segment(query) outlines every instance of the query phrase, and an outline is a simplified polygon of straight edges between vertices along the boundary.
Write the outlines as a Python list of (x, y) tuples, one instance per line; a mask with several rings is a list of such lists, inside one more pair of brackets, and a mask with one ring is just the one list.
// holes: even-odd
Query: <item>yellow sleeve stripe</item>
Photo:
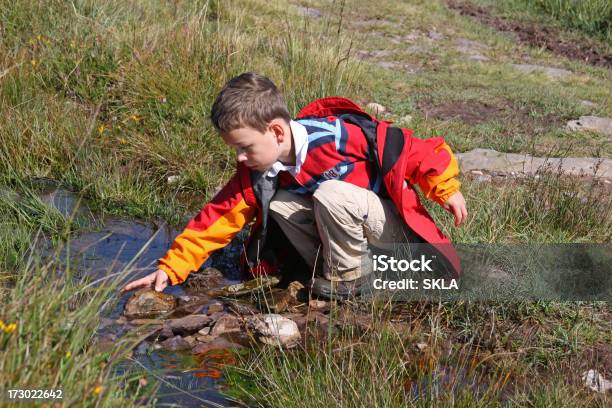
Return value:
[(444, 143), (435, 149), (435, 153), (439, 153), (442, 149), (449, 153), (450, 159), (449, 163), (445, 170), (440, 175), (432, 175), (425, 177), (420, 181), (419, 186), (426, 197), (442, 204), (453, 194), (459, 190), (460, 182), (454, 178), (459, 175), (459, 167), (456, 158), (447, 144)]
[(255, 217), (256, 208), (248, 205), (243, 199), (229, 211), (219, 218), (207, 229), (199, 231), (186, 228), (175, 240), (169, 251), (159, 261), (159, 268), (165, 271), (173, 285), (184, 282), (188, 275), (199, 268), (214, 251), (227, 245), (247, 223)]

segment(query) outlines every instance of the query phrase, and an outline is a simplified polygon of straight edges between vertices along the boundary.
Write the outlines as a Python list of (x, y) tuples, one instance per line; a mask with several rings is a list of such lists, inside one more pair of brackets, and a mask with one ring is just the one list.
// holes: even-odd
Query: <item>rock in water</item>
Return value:
[(261, 342), (279, 347), (284, 347), (288, 348), (296, 346), (302, 338), (297, 325), (294, 321), (277, 314), (267, 314), (252, 318), (248, 323), (249, 327), (254, 331), (257, 337)]
[(164, 341), (160, 344), (164, 349), (172, 351), (177, 351), (182, 350), (191, 349), (192, 345), (188, 341), (184, 339), (180, 336), (175, 336)]
[(221, 271), (213, 267), (209, 267), (202, 270), (204, 271), (191, 273), (183, 285), (186, 288), (196, 292), (203, 292), (211, 289), (220, 287), (225, 284), (225, 279)]
[(129, 319), (140, 319), (153, 318), (172, 311), (177, 307), (177, 299), (172, 295), (161, 293), (151, 289), (141, 289), (133, 294), (128, 301), (125, 307), (124, 312), (125, 317)]
[(240, 296), (273, 287), (279, 283), (279, 279), (273, 276), (262, 276), (255, 279), (237, 284), (229, 285), (221, 288), (208, 291), (208, 295), (211, 297), (225, 296), (226, 297), (235, 297)]
[(204, 314), (193, 314), (178, 319), (168, 320), (165, 325), (171, 329), (174, 334), (184, 336), (192, 334), (197, 332), (204, 327), (212, 323), (213, 319), (209, 316)]
[(225, 315), (220, 317), (215, 323), (210, 333), (212, 336), (216, 337), (222, 334), (228, 333), (241, 332), (241, 323), (239, 318), (235, 316), (230, 314)]
[(224, 306), (223, 303), (219, 302), (213, 302), (209, 304), (207, 310), (207, 314), (211, 314), (219, 312), (221, 312), (224, 310)]

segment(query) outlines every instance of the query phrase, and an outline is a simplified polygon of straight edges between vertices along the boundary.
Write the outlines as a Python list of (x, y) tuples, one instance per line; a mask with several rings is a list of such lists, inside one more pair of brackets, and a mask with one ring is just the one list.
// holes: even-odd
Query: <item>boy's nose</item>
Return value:
[(242, 152), (238, 152), (237, 155), (237, 161), (239, 162), (243, 162), (247, 160), (247, 158), (246, 153)]

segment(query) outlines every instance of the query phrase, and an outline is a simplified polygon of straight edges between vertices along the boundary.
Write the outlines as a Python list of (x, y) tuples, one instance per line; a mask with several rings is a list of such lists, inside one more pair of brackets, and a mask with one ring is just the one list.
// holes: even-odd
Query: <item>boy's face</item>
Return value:
[(226, 133), (222, 133), (221, 135), (225, 143), (235, 148), (238, 162), (244, 163), (248, 168), (260, 171), (269, 170), (278, 159), (280, 154), (280, 144), (276, 134), (270, 127), (263, 133), (249, 127), (245, 127), (232, 130)]

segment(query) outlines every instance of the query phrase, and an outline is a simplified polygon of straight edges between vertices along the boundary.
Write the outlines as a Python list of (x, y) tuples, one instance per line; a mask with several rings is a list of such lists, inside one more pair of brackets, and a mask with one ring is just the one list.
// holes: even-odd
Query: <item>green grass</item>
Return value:
[[(3, 301), (0, 317), (6, 324), (16, 323), (16, 331), (0, 333), (2, 388), (64, 388), (66, 405), (130, 406), (142, 393), (131, 376), (119, 377), (112, 369), (121, 356), (97, 351), (93, 340), (99, 311), (116, 289), (109, 281), (96, 289), (36, 257), (35, 236), (45, 235), (58, 249), (83, 226), (41, 202), (36, 191), (36, 179), (47, 177), (85, 197), (96, 212), (165, 220), (178, 225), (204, 203), (233, 173), (233, 156), (206, 119), (214, 97), (226, 79), (251, 69), (269, 76), (284, 90), (292, 113), (318, 96), (345, 95), (361, 103), (376, 101), (388, 106), (390, 121), (411, 115), (409, 124), (420, 138), (443, 134), (456, 152), (481, 147), (538, 154), (609, 156), (611, 147), (605, 138), (592, 134), (570, 134), (562, 129), (564, 121), (586, 115), (612, 116), (609, 71), (516, 45), (514, 40), (448, 10), (441, 1), (378, 2), (375, 9), (369, 2), (298, 2), (323, 11), (321, 19), (306, 18), (282, 1), (272, 3), (256, 0), (162, 2), (155, 0), (128, 3), (112, 0), (0, 2), (0, 262)], [(597, 406), (599, 400), (576, 385), (564, 385), (564, 364), (598, 342), (610, 342), (602, 308), (589, 305), (493, 305), (491, 311), (476, 305), (423, 305), (408, 332), (397, 333), (387, 327), (364, 337), (348, 324), (319, 351), (255, 354), (239, 374), (249, 381), (248, 391), (264, 406), (292, 406), (307, 400), (357, 406), (415, 405), (496, 406), (502, 397), (520, 406)], [(444, 230), (458, 242), (609, 242), (612, 218), (609, 194), (590, 181), (543, 173), (540, 177), (509, 183), (483, 183), (461, 176), (471, 218), (463, 228), (455, 229), (450, 216), (437, 206), (427, 204)], [(476, 396), (466, 388), (431, 390), (415, 401), (411, 386), (428, 383), (447, 367), (466, 367), (468, 373), (488, 380), (487, 394)], [(544, 329), (528, 339), (507, 339), (503, 345), (510, 354), (498, 360), (479, 353), (483, 344), (494, 344), (486, 330), (493, 312), (495, 324), (515, 327), (525, 320), (542, 322)], [(498, 107), (502, 113), (476, 124), (427, 117), (425, 108), (457, 103), (483, 103)], [(526, 61), (571, 69), (575, 75), (560, 81), (515, 72), (508, 64)], [(381, 60), (412, 65), (420, 70), (416, 75), (354, 59), (357, 51), (388, 50)], [(456, 37), (485, 43), (489, 62), (474, 64), (454, 48)], [(409, 40), (390, 41), (414, 32), (430, 48), (420, 51), (408, 50)], [(549, 375), (534, 383), (521, 383), (520, 379), (540, 375), (542, 369)], [(381, 327), (388, 319), (388, 312), (371, 311)], [(430, 347), (425, 354), (416, 353), (414, 343), (425, 341)], [(443, 34), (441, 40), (427, 41), (430, 30)], [(467, 362), (486, 360), (475, 370)], [(514, 366), (510, 360), (518, 355), (525, 360)], [(178, 183), (167, 183), (168, 176), (179, 176)], [(519, 383), (510, 388), (505, 375)], [(583, 99), (595, 102), (594, 108), (582, 104)]]
[(564, 176), (554, 171), (542, 170), (537, 174), (518, 181), (508, 181), (492, 184), (468, 179), (464, 182), (462, 190), (468, 204), (469, 220), (460, 228), (453, 227), (452, 217), (437, 205), (426, 202), (427, 207), (438, 222), (455, 242), (472, 243), (478, 242), (497, 243), (545, 243), (610, 242), (612, 226), (612, 202), (606, 188), (593, 179), (587, 180), (581, 178)]
[(612, 45), (612, 6), (609, 1), (603, 0), (583, 0), (579, 1), (571, 0), (503, 0), (496, 3), (502, 9), (514, 12), (530, 13), (544, 20), (548, 20), (552, 19), (559, 27), (572, 28), (589, 35), (603, 39)]
[[(359, 98), (362, 102), (375, 100), (389, 109), (388, 119), (398, 120), (408, 114), (414, 118), (410, 125), (420, 137), (427, 137), (436, 134), (446, 136), (455, 151), (466, 151), (481, 146), (509, 152), (523, 152), (538, 155), (590, 156), (605, 157), (611, 155), (610, 146), (603, 135), (570, 133), (563, 128), (567, 121), (586, 115), (610, 117), (612, 113), (610, 109), (609, 70), (570, 60), (541, 49), (518, 45), (514, 37), (477, 23), (474, 19), (462, 16), (444, 6), (444, 2), (384, 2), (378, 2), (376, 12), (365, 3), (356, 2), (346, 12), (346, 29), (356, 40), (358, 51), (385, 51), (385, 55), (369, 59), (364, 64), (371, 79), (360, 91)], [(478, 125), (467, 124), (459, 118), (443, 119), (427, 116), (427, 109), (456, 105), (462, 103), (473, 106), (484, 102), (498, 111), (494, 114), (480, 116)], [(520, 73), (510, 65), (526, 63), (561, 68), (573, 71), (572, 75), (562, 79), (550, 79), (544, 75)], [(467, 39), (481, 44), (483, 48), (474, 52), (488, 58), (486, 62), (474, 62), (456, 48), (456, 40)], [(380, 68), (377, 63), (407, 64), (408, 68)], [(326, 11), (324, 2), (311, 1), (307, 3)], [(437, 34), (439, 39), (430, 38), (432, 33)], [(593, 107), (583, 102), (592, 101)]]
[[(291, 112), (320, 96), (346, 93), (360, 78), (360, 69), (345, 58), (349, 45), (344, 38), (327, 37), (282, 14), (282, 8), (255, 1), (218, 2), (214, 1), (178, 2), (173, 5), (151, 0), (130, 7), (122, 2), (108, 1), (49, 2), (43, 11), (38, 2), (2, 3), (0, 21), (4, 30), (0, 50), (2, 67), (9, 67), (2, 77), (0, 125), (3, 157), (10, 157), (11, 170), (17, 178), (51, 177), (82, 193), (104, 211), (147, 217), (162, 217), (178, 223), (186, 201), (195, 209), (233, 173), (233, 158), (208, 121), (209, 107), (222, 84), (233, 76), (246, 70), (255, 70), (270, 76), (286, 93)], [(180, 175), (179, 183), (168, 185), (167, 176)], [(4, 161), (0, 173), (6, 175), (8, 163)], [(270, 21), (276, 22), (277, 28), (271, 29)]]
[[(122, 340), (110, 351), (103, 351), (97, 346), (95, 336), (101, 310), (109, 310), (119, 281), (118, 277), (94, 284), (76, 277), (70, 267), (60, 261), (58, 256), (71, 232), (78, 224), (77, 220), (71, 220), (43, 202), (30, 187), (20, 184), (14, 188), (3, 187), (0, 196), (0, 211), (3, 216), (0, 225), (0, 298), (2, 302), (0, 312), (3, 328), (0, 332), (0, 387), (3, 391), (2, 400), (10, 402), (7, 392), (12, 389), (42, 389), (62, 391), (62, 399), (57, 401), (67, 406), (133, 406), (144, 394), (138, 385), (138, 377), (130, 372), (118, 376), (115, 372), (116, 365), (135, 343), (128, 337)], [(57, 255), (43, 257), (44, 251), (55, 251)], [(55, 249), (45, 250), (52, 242), (56, 242)]]
[[(382, 407), (473, 407), (530, 406), (605, 407), (606, 397), (586, 390), (580, 382), (580, 363), (573, 356), (578, 355), (598, 341), (609, 341), (609, 305), (601, 304), (592, 306), (564, 303), (437, 303), (388, 304), (375, 302), (367, 305), (340, 306), (332, 310), (332, 319), (326, 327), (330, 334), (317, 342), (310, 334), (306, 349), (281, 351), (264, 348), (244, 357), (241, 369), (229, 372), (236, 393), (257, 406), (276, 407), (299, 407), (306, 401), (313, 401), (326, 406)], [(364, 309), (371, 322), (369, 328), (360, 330), (339, 312), (345, 310)], [(404, 318), (397, 323), (398, 315)]]

